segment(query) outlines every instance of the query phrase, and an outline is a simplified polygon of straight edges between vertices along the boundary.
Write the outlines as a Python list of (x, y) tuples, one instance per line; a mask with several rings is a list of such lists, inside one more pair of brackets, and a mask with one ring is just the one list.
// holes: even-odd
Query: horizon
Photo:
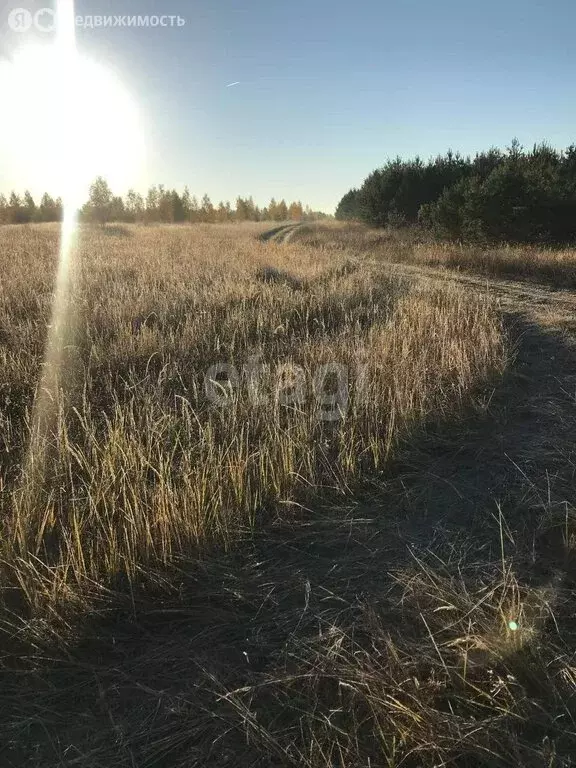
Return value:
[[(250, 195), (244, 196), (236, 195), (229, 199), (217, 198), (210, 198), (210, 202), (216, 207), (221, 203), (230, 204), (233, 209), (239, 199), (247, 202), (252, 200), (256, 208), (261, 209), (267, 208), (271, 201), (278, 203), (285, 202), (288, 206), (292, 203), (301, 203), (304, 209), (308, 208), (315, 213), (324, 213), (324, 211), (316, 211), (306, 201), (283, 198), (273, 194), (266, 199), (261, 201), (256, 200)], [(161, 187), (166, 193), (176, 192), (181, 199), (188, 191), (190, 198), (200, 204), (204, 195), (191, 189), (186, 185), (182, 188), (171, 188), (166, 185), (153, 183), (150, 187), (142, 189), (129, 188), (123, 193), (118, 194), (115, 189), (111, 188), (113, 198), (120, 197), (124, 202), (128, 194), (132, 192), (142, 197), (145, 204), (147, 194), (152, 187), (159, 191)], [(29, 189), (12, 189), (6, 190), (0, 189), (0, 201), (3, 196), (7, 204), (13, 191), (22, 203), (25, 194), (29, 191), (36, 206), (40, 205), (42, 197), (45, 193), (55, 202), (62, 201), (60, 195), (52, 194), (49, 189), (34, 195)], [(78, 214), (89, 202), (90, 192), (88, 188), (86, 198), (77, 208)], [(93, 181), (103, 178), (107, 181), (104, 177), (97, 176)]]
[[(434, 157), (450, 149), (465, 156), (492, 147), (505, 148), (515, 136), (525, 148), (546, 140), (556, 150), (570, 146), (576, 111), (569, 96), (575, 54), (570, 47), (570, 19), (576, 20), (576, 9), (562, 0), (545, 7), (526, 7), (515, 0), (504, 9), (491, 0), (480, 19), (472, 9), (460, 9), (453, 0), (445, 0), (432, 9), (419, 0), (397, 7), (367, 2), (353, 15), (343, 4), (297, 3), (288, 9), (272, 7), (258, 0), (248, 8), (237, 8), (228, 0), (218, 7), (175, 0), (166, 10), (186, 23), (162, 28), (117, 26), (76, 28), (78, 53), (110, 72), (132, 100), (138, 114), (145, 147), (145, 158), (134, 157), (135, 168), (124, 185), (109, 179), (114, 194), (124, 196), (130, 188), (142, 194), (153, 185), (207, 195), (215, 202), (251, 196), (261, 206), (271, 197), (306, 201), (312, 209), (332, 214), (342, 195), (391, 158)], [(35, 199), (44, 193), (59, 195), (2, 141), (0, 192), (29, 190)], [(30, 30), (24, 34), (8, 28), (9, 5), (0, 18), (0, 59), (9, 78), (9, 64), (23, 47), (50, 43), (53, 35)], [(129, 16), (135, 9), (106, 1), (78, 0), (75, 13), (83, 18)], [(52, 1), (19, 2), (31, 12), (55, 6)], [(142, 16), (155, 14), (154, 2), (143, 0), (136, 13)], [(560, 13), (565, 22), (560, 28), (556, 21)]]
[[(349, 191), (362, 187), (362, 183), (373, 171), (383, 169), (388, 162), (399, 160), (404, 163), (419, 159), (425, 164), (432, 163), (435, 159), (446, 156), (450, 153), (465, 160), (470, 160), (480, 153), (493, 150), (505, 153), (509, 151), (512, 144), (517, 141), (517, 137), (513, 137), (507, 146), (494, 146), (477, 148), (473, 153), (464, 154), (450, 147), (444, 151), (427, 157), (422, 157), (416, 154), (404, 156), (398, 155), (386, 157), (384, 161), (370, 170), (367, 174), (348, 190), (344, 191), (338, 201)], [(334, 210), (327, 211), (314, 208), (307, 201), (271, 194), (266, 198), (260, 200), (254, 199), (253, 195), (236, 194), (228, 198), (208, 196), (212, 204), (216, 207), (221, 203), (234, 207), (238, 200), (252, 201), (257, 209), (264, 209), (273, 201), (279, 203), (283, 201), (288, 205), (292, 203), (301, 203), (304, 209), (309, 208), (313, 213), (323, 213), (329, 215), (334, 215)], [(200, 204), (205, 193), (199, 190), (194, 190), (187, 184), (175, 188), (162, 183), (152, 182), (150, 186), (142, 188), (130, 187), (120, 193), (111, 187), (111, 193), (114, 198), (119, 197), (124, 201), (131, 192), (142, 197), (145, 203), (147, 194), (151, 189), (162, 190), (167, 193), (176, 192), (181, 199), (188, 191), (190, 198)], [(48, 188), (35, 194), (28, 188), (24, 189), (0, 189), (0, 200), (3, 195), (8, 203), (11, 192), (15, 192), (22, 202), (25, 193), (29, 192), (38, 207), (45, 192), (56, 203), (62, 196), (52, 193)], [(544, 139), (528, 147), (519, 142), (518, 148), (522, 153), (531, 152), (540, 146), (546, 146), (562, 154), (574, 144), (563, 147), (557, 147)], [(99, 174), (86, 185), (86, 191), (85, 200), (78, 205), (78, 214), (88, 204), (90, 195), (90, 186), (97, 180), (101, 178), (107, 181), (106, 177)]]

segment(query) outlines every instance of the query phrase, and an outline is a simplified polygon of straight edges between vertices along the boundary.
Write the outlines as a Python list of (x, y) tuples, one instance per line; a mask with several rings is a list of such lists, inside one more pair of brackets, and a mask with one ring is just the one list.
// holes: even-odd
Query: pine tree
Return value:
[(359, 199), (359, 192), (357, 189), (353, 188), (342, 197), (336, 209), (335, 215), (336, 219), (343, 220), (361, 219)]
[(189, 214), (189, 219), (191, 223), (197, 223), (200, 219), (200, 206), (197, 198), (194, 194), (190, 199)]
[(276, 214), (275, 219), (278, 221), (283, 221), (287, 220), (288, 216), (288, 211), (287, 204), (283, 198), (278, 204), (276, 208)]
[(145, 219), (147, 223), (155, 222), (159, 220), (159, 189), (154, 185), (148, 189), (146, 200), (145, 215)]
[(252, 196), (250, 196), (247, 201), (248, 215), (248, 220), (253, 221), (259, 221), (259, 209), (255, 204)]
[(163, 223), (169, 223), (173, 222), (172, 194), (165, 189), (164, 185), (160, 184), (158, 187), (158, 220)]
[(236, 205), (235, 220), (240, 221), (244, 221), (248, 220), (249, 216), (249, 210), (248, 206), (247, 201), (240, 197), (238, 197), (236, 201)]
[(36, 217), (36, 205), (32, 196), (30, 192), (27, 189), (24, 194), (24, 197), (22, 209), (22, 219), (24, 223), (28, 223), (33, 221)]
[(187, 218), (187, 212), (180, 196), (175, 189), (170, 193), (171, 201), (172, 217), (172, 221), (179, 223), (184, 222)]
[(12, 191), (10, 195), (8, 207), (8, 219), (9, 223), (21, 223), (21, 215), (22, 204), (20, 199), (18, 195), (13, 191)]
[(184, 219), (182, 220), (189, 222), (191, 219), (191, 199), (190, 192), (188, 186), (185, 186), (184, 191), (181, 197), (181, 201), (184, 214)]
[(220, 223), (224, 223), (228, 220), (226, 207), (223, 201), (220, 201), (217, 208), (216, 213), (216, 221)]
[(42, 222), (51, 222), (59, 220), (57, 205), (53, 198), (47, 193), (43, 193), (38, 211), (38, 219)]

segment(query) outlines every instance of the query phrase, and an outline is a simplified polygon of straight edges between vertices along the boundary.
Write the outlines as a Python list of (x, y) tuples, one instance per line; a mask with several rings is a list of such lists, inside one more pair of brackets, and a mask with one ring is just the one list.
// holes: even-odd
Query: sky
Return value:
[[(181, 27), (76, 29), (78, 50), (116, 74), (138, 108), (146, 150), (140, 171), (115, 193), (124, 194), (131, 185), (144, 192), (147, 184), (158, 183), (181, 190), (186, 185), (199, 197), (207, 192), (214, 202), (252, 195), (260, 205), (274, 197), (298, 200), (331, 214), (343, 194), (391, 157), (430, 156), (451, 149), (467, 154), (492, 146), (507, 147), (515, 136), (526, 147), (545, 139), (558, 148), (576, 141), (575, 69), (576, 4), (571, 0), (484, 0), (476, 3), (448, 0), (359, 0), (355, 3), (332, 0), (161, 0), (76, 0), (76, 15), (174, 14), (186, 20)], [(0, 61), (8, 62), (34, 34), (11, 31), (5, 21), (14, 5), (32, 10), (53, 5), (51, 0), (0, 2)], [(29, 188), (35, 196), (43, 192), (29, 167), (17, 173), (7, 159), (14, 147), (0, 146), (0, 191)]]

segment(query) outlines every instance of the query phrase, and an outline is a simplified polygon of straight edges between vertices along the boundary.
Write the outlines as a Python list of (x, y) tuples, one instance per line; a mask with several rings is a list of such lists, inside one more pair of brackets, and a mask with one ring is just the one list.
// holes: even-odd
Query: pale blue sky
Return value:
[[(120, 74), (142, 108), (148, 149), (148, 179), (181, 189), (186, 183), (198, 196), (207, 191), (214, 201), (250, 195), (264, 204), (271, 196), (301, 199), (316, 208), (332, 211), (342, 195), (390, 156), (432, 155), (450, 148), (467, 153), (493, 145), (505, 147), (515, 135), (527, 146), (544, 139), (561, 148), (575, 140), (576, 109), (574, 96), (576, 4), (568, 0), (464, 2), (460, 0), (360, 0), (352, 4), (333, 0), (292, 0), (283, 4), (272, 0), (138, 0), (77, 0), (77, 14), (178, 14), (187, 20), (183, 27), (86, 29), (78, 31), (78, 46), (91, 56), (103, 59)], [(28, 8), (51, 4), (20, 1), (16, 4)], [(4, 55), (13, 42), (4, 37)], [(225, 88), (231, 81), (241, 81), (235, 88)]]

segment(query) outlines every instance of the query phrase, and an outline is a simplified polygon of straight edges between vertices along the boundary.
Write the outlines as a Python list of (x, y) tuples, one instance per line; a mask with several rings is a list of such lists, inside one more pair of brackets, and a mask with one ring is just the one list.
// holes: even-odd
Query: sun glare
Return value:
[(60, 391), (67, 374), (64, 350), (73, 343), (72, 267), (75, 259), (77, 227), (76, 211), (86, 200), (89, 184), (98, 175), (106, 176), (112, 187), (120, 191), (137, 180), (142, 167), (144, 148), (141, 125), (135, 105), (117, 78), (102, 66), (83, 57), (78, 53), (75, 41), (73, 0), (61, 0), (58, 4), (58, 27), (55, 41), (49, 45), (23, 47), (10, 63), (0, 64), (0, 82), (4, 111), (0, 127), (1, 166), (19, 185), (61, 196), (64, 204), (59, 258), (42, 370), (33, 409), (31, 436), (24, 471), (24, 504), (34, 505), (35, 494), (44, 481), (46, 451), (57, 422), (60, 405)]
[(138, 111), (132, 99), (115, 74), (101, 65), (82, 56), (72, 47), (54, 44), (23, 47), (9, 63), (0, 63), (0, 88), (3, 104), (3, 117), (0, 127), (0, 145), (3, 149), (2, 167), (8, 176), (38, 190), (44, 190), (53, 195), (60, 195), (78, 205), (85, 201), (89, 184), (98, 174), (106, 177), (112, 187), (120, 192), (139, 180), (144, 158), (144, 142)]

